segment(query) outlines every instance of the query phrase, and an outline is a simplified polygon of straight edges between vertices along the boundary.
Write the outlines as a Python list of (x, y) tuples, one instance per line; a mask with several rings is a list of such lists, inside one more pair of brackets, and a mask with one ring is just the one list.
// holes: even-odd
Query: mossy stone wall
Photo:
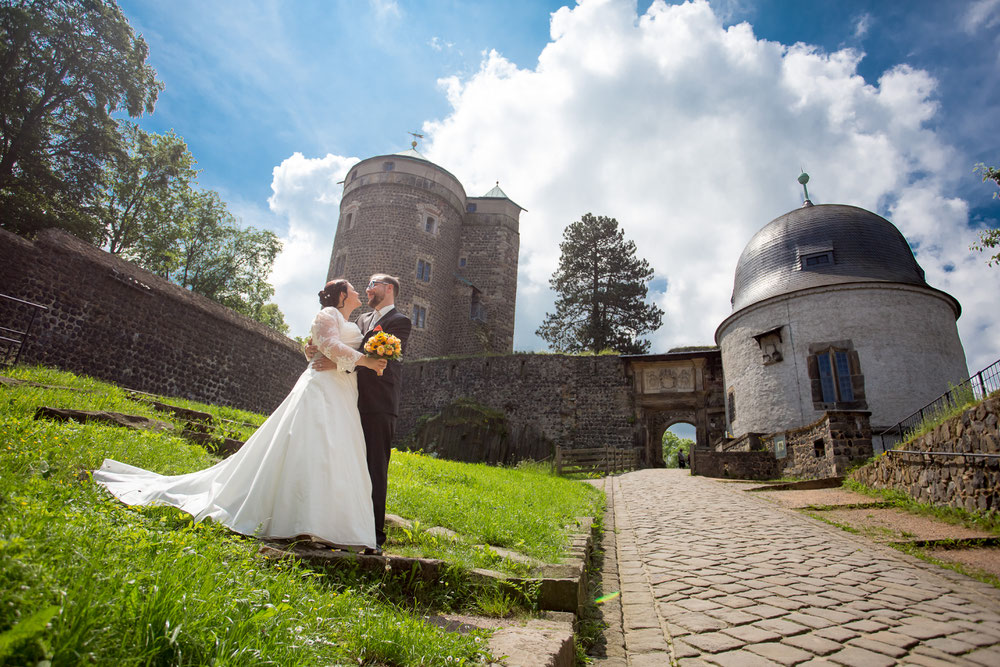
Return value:
[[(900, 446), (900, 450), (918, 452), (913, 454), (890, 450), (868, 465), (853, 471), (850, 478), (875, 489), (893, 489), (907, 493), (919, 502), (956, 507), (968, 511), (1000, 510), (1000, 458), (959, 455), (964, 454), (1000, 454), (1000, 397), (992, 397), (944, 422), (928, 433)], [(928, 452), (955, 453), (951, 456), (934, 454)]]

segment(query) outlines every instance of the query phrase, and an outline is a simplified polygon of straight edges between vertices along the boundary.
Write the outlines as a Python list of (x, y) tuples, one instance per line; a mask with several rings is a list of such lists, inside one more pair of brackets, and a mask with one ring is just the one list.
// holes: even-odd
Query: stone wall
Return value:
[[(1000, 510), (1000, 459), (983, 457), (946, 456), (923, 454), (906, 454), (890, 450), (870, 464), (852, 472), (851, 478), (867, 486), (879, 489), (894, 489), (907, 493), (919, 502), (950, 506), (970, 511)], [(988, 454), (1000, 454), (1000, 397), (993, 397), (943, 423), (932, 431), (901, 446), (902, 450), (920, 452), (946, 452)]]
[(460, 399), (446, 407), (443, 411), (432, 417), (420, 420), (415, 430), (406, 437), (406, 446), (445, 459), (464, 462), (509, 465), (522, 460), (542, 461), (550, 457), (555, 446), (538, 431), (530, 427), (518, 429), (519, 438), (513, 439), (505, 415), (464, 399)]
[(716, 478), (745, 479), (761, 480), (774, 479), (780, 476), (779, 465), (773, 454), (768, 451), (718, 451), (707, 449), (695, 448), (690, 451), (690, 462), (692, 474)]
[(854, 464), (872, 456), (872, 443), (869, 413), (860, 411), (833, 411), (824, 414), (817, 422), (801, 428), (774, 434), (747, 433), (737, 438), (721, 440), (714, 449), (696, 448), (692, 457), (692, 473), (706, 476), (751, 479), (765, 479), (787, 476), (809, 479), (820, 479), (842, 475)]
[[(263, 412), (273, 411), (288, 392), (305, 366), (298, 344), (273, 330), (58, 230), (44, 230), (33, 243), (0, 229), (0, 293), (44, 305), (49, 309), (36, 320), (20, 361), (26, 364), (42, 364), (100, 378), (133, 389)], [(23, 315), (23, 306), (20, 313), (0, 303), (0, 320), (7, 323)]]
[(722, 440), (716, 447), (716, 451), (727, 452), (741, 452), (760, 451), (764, 449), (764, 444), (761, 438), (762, 434), (756, 433), (747, 433), (737, 438)]
[(508, 456), (508, 461), (528, 457), (527, 452), (536, 452), (539, 440), (566, 448), (615, 447), (629, 448), (641, 445), (641, 429), (636, 423), (631, 384), (622, 359), (616, 356), (583, 357), (554, 354), (514, 354), (488, 357), (411, 361), (403, 364), (403, 396), (397, 442), (402, 443), (415, 428), (420, 417), (434, 416), (458, 399), (466, 398), (505, 415), (511, 443), (520, 443), (518, 451)]
[(767, 449), (775, 454), (783, 475), (805, 479), (817, 479), (841, 476), (853, 465), (872, 456), (872, 438), (868, 411), (832, 411), (825, 413), (820, 420), (808, 426), (785, 432), (785, 457), (780, 457), (780, 434), (771, 435), (764, 444)]

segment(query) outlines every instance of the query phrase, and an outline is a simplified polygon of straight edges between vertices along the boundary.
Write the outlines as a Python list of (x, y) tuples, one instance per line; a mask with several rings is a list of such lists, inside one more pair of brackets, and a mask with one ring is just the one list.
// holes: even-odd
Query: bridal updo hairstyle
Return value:
[(344, 279), (338, 279), (328, 282), (325, 286), (318, 294), (320, 303), (323, 308), (327, 307), (340, 308), (344, 303), (348, 289), (348, 281)]

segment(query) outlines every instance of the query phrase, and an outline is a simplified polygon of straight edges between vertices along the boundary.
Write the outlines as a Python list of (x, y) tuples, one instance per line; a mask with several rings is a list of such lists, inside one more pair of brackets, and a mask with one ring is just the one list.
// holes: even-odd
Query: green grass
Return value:
[[(990, 573), (955, 562), (942, 559), (935, 556), (930, 548), (897, 540), (885, 541), (885, 538), (893, 538), (892, 532), (885, 528), (861, 530), (842, 522), (836, 521), (827, 517), (823, 511), (816, 511), (804, 510), (803, 514), (841, 529), (849, 533), (872, 539), (882, 538), (883, 543), (892, 548), (938, 566), (946, 568), (1000, 589), (1000, 578)], [(899, 534), (902, 539), (912, 538), (914, 534), (903, 531)]]
[(894, 446), (895, 449), (900, 449), (917, 438), (930, 432), (938, 426), (949, 419), (980, 403), (976, 398), (971, 385), (964, 385), (958, 388), (951, 387), (950, 391), (952, 392), (951, 402), (947, 403), (927, 412), (922, 418), (920, 422), (906, 432), (902, 442)]
[(898, 550), (940, 567), (946, 568), (1000, 589), (1000, 577), (984, 571), (969, 567), (961, 563), (941, 559), (935, 556), (929, 549), (919, 546), (903, 543), (894, 543), (889, 545)]
[[(330, 572), (313, 571), (293, 559), (269, 561), (258, 555), (258, 542), (209, 523), (193, 524), (189, 516), (171, 508), (128, 508), (109, 496), (86, 475), (108, 457), (169, 475), (205, 468), (217, 460), (203, 449), (169, 433), (153, 433), (93, 424), (33, 420), (38, 405), (143, 414), (165, 420), (171, 418), (115, 387), (91, 379), (44, 369), (6, 369), (3, 374), (27, 380), (88, 390), (72, 391), (34, 387), (0, 388), (0, 654), (0, 665), (34, 664), (47, 658), (53, 665), (98, 664), (242, 665), (247, 664), (469, 664), (486, 661), (485, 634), (457, 635), (424, 623), (421, 613), (439, 610), (468, 610), (499, 615), (530, 609), (535, 591), (501, 585), (473, 586), (464, 570), (472, 565), (523, 573), (525, 568), (476, 545), (505, 546), (544, 560), (558, 560), (575, 517), (593, 514), (600, 498), (592, 487), (546, 475), (542, 468), (506, 469), (455, 463), (407, 453), (394, 453), (391, 467), (389, 511), (418, 521), (420, 526), (442, 525), (459, 533), (459, 540), (425, 540), (420, 529), (393, 537), (401, 548), (455, 562), (436, 582), (422, 582), (407, 572), (362, 573), (349, 567)], [(182, 405), (226, 418), (259, 423), (264, 416), (187, 402)]]
[[(184, 420), (177, 419), (171, 413), (155, 410), (149, 402), (135, 397), (127, 390), (89, 378), (53, 369), (37, 367), (5, 368), (2, 375), (34, 383), (60, 387), (69, 387), (80, 391), (24, 386), (6, 390), (5, 412), (31, 417), (38, 406), (84, 410), (99, 410), (146, 416), (174, 424), (179, 431), (184, 425)], [(209, 413), (215, 417), (217, 435), (244, 440), (263, 422), (266, 416), (230, 407), (206, 405), (178, 397), (163, 397), (160, 402)]]
[(590, 485), (552, 475), (545, 466), (522, 466), (516, 469), (458, 463), (407, 452), (394, 452), (390, 464), (387, 506), (390, 512), (418, 521), (425, 526), (442, 526), (458, 533), (466, 545), (477, 544), (504, 547), (546, 562), (559, 562), (569, 533), (579, 530), (575, 517), (595, 515), (599, 508), (601, 494)]
[(911, 513), (932, 517), (951, 524), (960, 525), (1000, 535), (1000, 513), (993, 510), (982, 512), (970, 512), (962, 509), (946, 506), (918, 502), (906, 493), (895, 489), (875, 489), (852, 479), (846, 479), (842, 487), (880, 500), (881, 507), (895, 507)]
[[(4, 416), (0, 421), (0, 599), (0, 637), (13, 637), (0, 654), (0, 664), (19, 665), (50, 659), (54, 665), (95, 661), (105, 664), (264, 664), (323, 664), (358, 661), (395, 665), (444, 663), (449, 656), (471, 663), (483, 656), (484, 638), (443, 633), (397, 607), (360, 589), (322, 577), (293, 561), (269, 563), (257, 556), (257, 544), (215, 525), (191, 523), (189, 516), (169, 508), (132, 509), (112, 499), (89, 480), (77, 481), (75, 471), (108, 453), (149, 465), (158, 453), (178, 456), (156, 468), (187, 468), (192, 461), (205, 462), (205, 453), (167, 436), (137, 433), (103, 426), (68, 426)], [(36, 615), (53, 613), (41, 626)]]

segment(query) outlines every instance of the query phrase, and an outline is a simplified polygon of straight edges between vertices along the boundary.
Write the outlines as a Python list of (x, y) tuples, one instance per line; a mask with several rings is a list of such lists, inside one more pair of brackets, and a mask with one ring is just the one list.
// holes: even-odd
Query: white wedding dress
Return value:
[(184, 475), (164, 476), (107, 458), (92, 478), (128, 505), (166, 505), (176, 507), (200, 519), (211, 518), (244, 535), (273, 538), (294, 538), (304, 536), (342, 547), (376, 547), (371, 490), (363, 432), (357, 407), (358, 395), (356, 374), (348, 373), (362, 354), (356, 350), (362, 339), (361, 331), (332, 307), (318, 312), (311, 329), (313, 344), (338, 366), (337, 370), (315, 371), (310, 365), (278, 408), (234, 455), (207, 469)]

